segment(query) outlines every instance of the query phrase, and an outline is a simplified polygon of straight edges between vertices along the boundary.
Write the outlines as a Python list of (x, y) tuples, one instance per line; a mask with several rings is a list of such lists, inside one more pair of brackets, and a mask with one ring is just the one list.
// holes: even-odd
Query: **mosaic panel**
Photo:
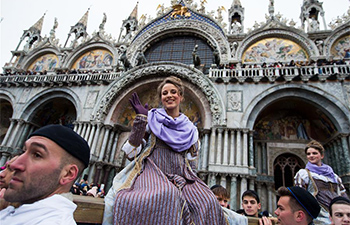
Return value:
[(241, 60), (245, 63), (252, 63), (256, 62), (257, 63), (268, 62), (270, 63), (279, 61), (284, 62), (288, 62), (292, 60), (297, 61), (304, 61), (308, 60), (308, 55), (306, 51), (302, 47), (296, 43), (290, 40), (279, 38), (266, 38), (255, 43), (249, 47), (244, 53)]
[(57, 55), (50, 53), (48, 54), (46, 54), (37, 59), (29, 66), (28, 70), (31, 70), (35, 72), (51, 71), (59, 66), (59, 61)]
[(331, 50), (331, 54), (336, 57), (345, 58), (350, 58), (350, 35), (349, 35), (340, 39), (332, 46)]
[(113, 61), (113, 57), (112, 55), (109, 51), (102, 49), (95, 49), (97, 50), (92, 50), (87, 52), (78, 58), (73, 65), (72, 69), (90, 69), (88, 70), (95, 69), (110, 69)]

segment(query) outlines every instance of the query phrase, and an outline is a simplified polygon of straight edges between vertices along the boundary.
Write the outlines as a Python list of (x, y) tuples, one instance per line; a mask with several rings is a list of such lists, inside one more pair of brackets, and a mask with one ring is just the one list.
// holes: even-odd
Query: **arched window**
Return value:
[(190, 65), (193, 64), (192, 52), (196, 44), (198, 45), (197, 54), (199, 55), (201, 62), (205, 68), (209, 68), (213, 62), (213, 50), (206, 41), (198, 37), (187, 35), (182, 36), (168, 37), (153, 44), (150, 48), (146, 50), (145, 55), (149, 63), (150, 62), (169, 61), (174, 62), (178, 62)]
[(298, 170), (305, 167), (305, 166), (302, 160), (298, 157), (292, 154), (283, 154), (276, 158), (275, 162), (274, 163), (274, 171), (275, 187), (276, 191), (280, 186), (284, 186), (288, 187), (294, 185), (294, 177)]

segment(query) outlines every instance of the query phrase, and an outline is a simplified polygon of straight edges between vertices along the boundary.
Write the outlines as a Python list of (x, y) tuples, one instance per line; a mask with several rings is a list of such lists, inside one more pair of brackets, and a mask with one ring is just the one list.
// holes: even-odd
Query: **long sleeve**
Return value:
[(297, 173), (294, 178), (294, 182), (295, 186), (298, 186), (307, 190), (309, 182), (309, 177), (307, 171), (304, 169), (300, 169)]

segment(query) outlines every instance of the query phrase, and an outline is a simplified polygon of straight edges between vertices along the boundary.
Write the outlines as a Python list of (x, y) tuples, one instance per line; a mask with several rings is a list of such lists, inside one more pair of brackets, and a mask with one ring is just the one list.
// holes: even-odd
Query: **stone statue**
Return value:
[(122, 64), (125, 71), (126, 71), (132, 68), (130, 61), (127, 59), (126, 50), (127, 50), (125, 46), (120, 46), (120, 48), (119, 49), (121, 54), (120, 55), (119, 60)]
[(195, 67), (196, 67), (200, 66), (201, 62), (200, 58), (197, 53), (198, 45), (195, 45), (195, 46), (192, 53), (193, 59), (193, 63)]
[(213, 64), (216, 64), (218, 67), (220, 64), (220, 55), (218, 50), (216, 46), (213, 52), (213, 58), (214, 56), (213, 60)]
[(100, 25), (99, 24), (99, 29), (101, 33), (104, 29), (104, 26), (106, 22), (107, 18), (106, 14), (104, 12), (103, 15), (103, 19)]
[(319, 24), (317, 20), (316, 21), (315, 17), (312, 17), (310, 24), (310, 30), (311, 32), (316, 31), (320, 30), (319, 29)]
[(136, 59), (137, 63), (136, 61), (136, 66), (138, 66), (143, 64), (147, 64), (148, 62), (142, 50), (140, 48), (138, 51), (138, 54)]
[(236, 34), (241, 33), (241, 27), (240, 23), (238, 23), (235, 19), (231, 25), (231, 32), (232, 34)]

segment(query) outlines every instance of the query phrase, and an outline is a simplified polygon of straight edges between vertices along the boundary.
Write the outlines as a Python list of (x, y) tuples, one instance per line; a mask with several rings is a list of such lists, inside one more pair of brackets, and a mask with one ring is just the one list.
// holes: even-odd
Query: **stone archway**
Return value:
[(170, 62), (166, 63), (153, 63), (144, 65), (133, 69), (127, 72), (112, 84), (109, 90), (107, 90), (95, 111), (94, 119), (98, 121), (104, 121), (109, 115), (112, 107), (118, 98), (120, 100), (121, 96), (125, 96), (125, 87), (128, 87), (133, 84), (139, 84), (148, 79), (153, 79), (156, 77), (160, 78), (173, 75), (179, 77), (192, 86), (192, 92), (202, 103), (207, 105), (208, 109), (208, 116), (211, 118), (207, 122), (204, 128), (208, 128), (214, 125), (223, 125), (226, 117), (223, 102), (217, 90), (207, 77), (203, 75), (200, 71), (180, 63), (173, 63)]

